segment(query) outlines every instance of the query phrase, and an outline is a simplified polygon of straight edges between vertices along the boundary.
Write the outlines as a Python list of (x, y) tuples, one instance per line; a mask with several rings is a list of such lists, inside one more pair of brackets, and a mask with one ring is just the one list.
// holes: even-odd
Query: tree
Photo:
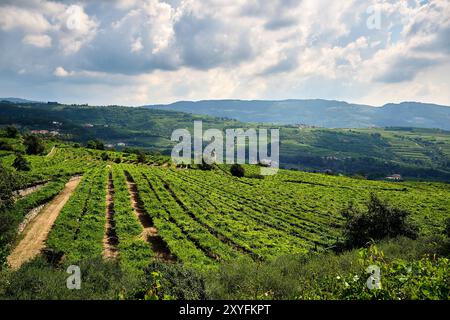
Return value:
[(245, 173), (245, 169), (239, 164), (233, 164), (230, 169), (230, 172), (233, 176), (238, 177), (244, 177)]
[(109, 153), (103, 152), (101, 155), (101, 159), (104, 161), (108, 161), (110, 158), (108, 154)]
[(6, 141), (0, 141), (0, 150), (3, 150), (10, 151), (14, 150), (13, 146)]
[(146, 157), (145, 152), (144, 154), (141, 150), (139, 153), (138, 151), (137, 158), (138, 163), (144, 163), (146, 161)]
[(6, 129), (6, 136), (9, 138), (15, 138), (17, 137), (19, 133), (18, 129), (14, 126), (7, 126)]
[(15, 159), (12, 165), (16, 170), (21, 171), (30, 171), (31, 169), (31, 167), (29, 163), (21, 153), (17, 154)]
[(34, 135), (27, 135), (26, 137), (25, 135), (24, 143), (26, 151), (27, 154), (31, 154), (35, 155), (43, 153), (45, 149), (45, 147), (41, 139), (38, 137)]
[(8, 210), (13, 207), (14, 201), (13, 192), (16, 188), (18, 184), (14, 175), (6, 170), (0, 162), (0, 271), (4, 265), (10, 249), (8, 245), (16, 236), (16, 227), (15, 221), (17, 219), (13, 210)]
[(104, 150), (105, 148), (104, 143), (101, 141), (97, 139), (93, 140), (89, 140), (87, 143), (87, 148), (99, 150)]
[(370, 199), (366, 205), (367, 210), (361, 211), (351, 205), (346, 209), (341, 212), (346, 221), (344, 225), (344, 236), (345, 240), (344, 247), (348, 249), (365, 246), (369, 242), (373, 240), (379, 240), (387, 238), (393, 238), (399, 236), (404, 236), (415, 239), (418, 234), (418, 228), (407, 220), (411, 213), (402, 209), (392, 207), (386, 202), (379, 199), (375, 194), (371, 194)]
[[(0, 214), (13, 205), (13, 191), (15, 187), (15, 180), (13, 174), (9, 172), (5, 169), (0, 162)], [(0, 227), (2, 224), (0, 222)]]

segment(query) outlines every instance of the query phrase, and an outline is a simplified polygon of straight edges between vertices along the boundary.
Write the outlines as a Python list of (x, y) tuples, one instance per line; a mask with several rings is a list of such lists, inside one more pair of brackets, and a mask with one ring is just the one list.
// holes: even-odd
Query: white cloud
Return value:
[(58, 67), (55, 69), (53, 74), (58, 77), (67, 77), (72, 75), (74, 73), (66, 71), (63, 67)]
[(78, 52), (83, 45), (91, 41), (95, 36), (98, 24), (85, 13), (83, 7), (76, 5), (70, 5), (61, 13), (57, 17), (60, 32), (59, 33), (59, 37), (60, 47), (64, 54), (72, 54)]
[[(0, 51), (0, 77), (5, 77), (12, 69), (16, 75), (21, 69), (38, 78), (44, 74), (67, 78), (61, 83), (68, 89), (76, 85), (76, 92), (90, 91), (95, 87), (110, 88), (109, 103), (137, 104), (155, 102), (168, 102), (179, 99), (226, 98), (265, 98), (276, 99), (309, 97), (330, 98), (378, 103), (383, 99), (424, 100), (450, 104), (450, 98), (444, 89), (450, 87), (450, 80), (440, 76), (441, 70), (447, 70), (450, 62), (450, 5), (448, 0), (420, 1), (355, 0), (347, 1), (303, 0), (236, 0), (230, 1), (208, 0), (143, 0), (87, 1), (3, 0), (0, 6), (0, 35), (3, 46), (8, 49)], [(368, 7), (372, 5), (381, 12), (381, 28), (370, 30), (366, 25)], [(48, 49), (34, 51), (32, 46)]]
[(41, 35), (29, 34), (24, 37), (22, 41), (26, 44), (32, 45), (41, 48), (46, 48), (51, 47), (52, 41), (51, 37), (47, 35)]
[(34, 11), (12, 6), (0, 6), (0, 28), (5, 31), (16, 29), (21, 29), (26, 31), (39, 32), (43, 32), (48, 31), (51, 27), (51, 25), (41, 12)]

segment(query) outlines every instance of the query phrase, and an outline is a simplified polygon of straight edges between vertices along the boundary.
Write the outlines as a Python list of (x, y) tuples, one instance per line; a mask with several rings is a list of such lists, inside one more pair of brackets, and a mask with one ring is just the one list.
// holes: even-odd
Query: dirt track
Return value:
[(29, 224), (24, 231), (22, 240), (18, 244), (7, 259), (8, 263), (12, 269), (18, 269), (22, 264), (38, 255), (45, 245), (45, 242), (50, 231), (61, 210), (67, 202), (80, 181), (82, 177), (73, 177), (66, 185), (59, 195), (56, 196)]
[(106, 211), (106, 216), (105, 233), (103, 241), (103, 248), (104, 246), (103, 255), (104, 259), (109, 259), (116, 260), (119, 254), (117, 246), (118, 246), (118, 239), (117, 235), (115, 231), (115, 226), (114, 213), (115, 215), (114, 206), (114, 186), (111, 171), (109, 174), (107, 186)]

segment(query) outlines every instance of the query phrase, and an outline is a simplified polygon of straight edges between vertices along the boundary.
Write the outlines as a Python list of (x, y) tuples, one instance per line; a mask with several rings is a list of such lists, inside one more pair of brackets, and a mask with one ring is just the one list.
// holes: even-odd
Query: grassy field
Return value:
[[(107, 264), (116, 262), (121, 274), (148, 276), (151, 267), (160, 272), (169, 272), (166, 285), (173, 297), (182, 297), (176, 289), (188, 278), (197, 279), (194, 274), (217, 275), (209, 285), (210, 297), (232, 297), (234, 291), (227, 283), (247, 281), (249, 286), (256, 285), (251, 277), (245, 280), (235, 271), (241, 268), (247, 272), (268, 272), (289, 287), (288, 271), (283, 271), (293, 260), (300, 264), (289, 268), (305, 268), (314, 273), (319, 259), (331, 260), (333, 268), (325, 271), (327, 279), (336, 272), (359, 272), (354, 265), (358, 263), (355, 253), (344, 255), (336, 261), (329, 256), (334, 246), (342, 239), (345, 219), (340, 213), (352, 203), (356, 208), (363, 208), (372, 193), (393, 206), (410, 212), (409, 221), (418, 226), (420, 238), (432, 237), (443, 233), (446, 218), (450, 218), (450, 187), (447, 183), (408, 181), (394, 183), (318, 173), (311, 173), (292, 170), (280, 170), (275, 176), (259, 176), (259, 166), (244, 165), (245, 176), (241, 178), (232, 176), (228, 165), (214, 165), (211, 170), (202, 170), (198, 167), (178, 168), (167, 159), (157, 156), (148, 156), (140, 161), (136, 154), (88, 149), (71, 144), (53, 140), (45, 140), (45, 150), (42, 155), (24, 155), (31, 166), (31, 171), (18, 171), (11, 167), (15, 157), (14, 151), (5, 152), (0, 159), (3, 166), (18, 178), (17, 190), (39, 184), (38, 189), (17, 200), (7, 212), (11, 218), (1, 242), (0, 256), (7, 276), (0, 272), (0, 296), (27, 295), (30, 289), (25, 282), (21, 292), (9, 293), (13, 288), (2, 283), (2, 277), (6, 277), (5, 283), (23, 282), (21, 274), (45, 273), (49, 287), (53, 286), (53, 277), (61, 277), (61, 267), (71, 264), (86, 264), (95, 275), (87, 281), (110, 281), (95, 279), (102, 268), (117, 268)], [(13, 248), (20, 245), (23, 235), (17, 233), (18, 226), (35, 207), (51, 203), (71, 177), (82, 175), (82, 179), (58, 215), (44, 243), (44, 256), (52, 261), (50, 265), (38, 257), (15, 272), (10, 272), (4, 263)], [(291, 288), (293, 293), (271, 293), (269, 297), (306, 298), (329, 298), (341, 295), (348, 297), (348, 292), (337, 284), (333, 292), (322, 292), (324, 284), (314, 285), (314, 293), (305, 287)], [(93, 283), (85, 298), (95, 297), (99, 293)], [(447, 262), (439, 260), (433, 270), (440, 274)], [(260, 298), (240, 288), (244, 291), (234, 296), (244, 298)], [(110, 299), (122, 289), (114, 287), (111, 292), (105, 289)], [(17, 150), (21, 148), (22, 138), (11, 140)], [(69, 297), (59, 288), (54, 290), (64, 298)], [(418, 245), (409, 243), (411, 256)], [(258, 281), (267, 282), (268, 276), (261, 274)], [(264, 283), (269, 293), (274, 284)], [(393, 268), (390, 264), (386, 266), (386, 273)], [(397, 248), (395, 257), (402, 256)], [(338, 269), (349, 264), (352, 268)], [(379, 134), (396, 134), (390, 131)]]

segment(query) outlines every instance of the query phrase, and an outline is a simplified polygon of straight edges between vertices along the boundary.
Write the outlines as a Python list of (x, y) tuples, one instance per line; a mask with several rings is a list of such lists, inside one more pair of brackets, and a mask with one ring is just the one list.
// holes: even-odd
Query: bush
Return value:
[[(426, 238), (417, 240), (406, 238), (400, 238), (381, 243), (379, 248), (372, 246), (368, 249), (347, 251), (338, 255), (330, 252), (316, 253), (305, 255), (288, 255), (279, 257), (271, 261), (257, 262), (244, 258), (222, 264), (217, 272), (209, 274), (206, 283), (207, 293), (210, 298), (217, 299), (350, 299), (448, 299), (450, 275), (446, 270), (449, 266), (449, 259), (434, 256), (434, 250), (438, 249), (433, 243), (433, 239)], [(366, 272), (369, 265), (377, 265), (381, 270), (381, 290), (370, 290), (367, 286), (367, 281), (370, 275)], [(382, 250), (387, 250), (385, 255)]]
[(103, 142), (97, 139), (93, 140), (89, 140), (87, 143), (87, 148), (92, 149), (101, 150), (105, 150), (105, 147)]
[(206, 163), (202, 158), (202, 164), (199, 164), (198, 166), (201, 170), (208, 171), (212, 170), (213, 169), (213, 165), (211, 164)]
[(5, 130), (6, 134), (6, 137), (11, 138), (15, 138), (19, 135), (19, 131), (18, 130), (15, 126), (7, 126)]
[(147, 279), (147, 283), (153, 284), (151, 289), (146, 292), (147, 296), (150, 291), (155, 299), (165, 299), (190, 300), (206, 300), (206, 294), (205, 285), (203, 277), (196, 271), (179, 264), (173, 264), (158, 262), (154, 261), (145, 270), (145, 274)]
[(116, 164), (120, 164), (122, 161), (123, 160), (119, 157), (116, 157), (114, 161)]
[(31, 167), (29, 163), (21, 153), (17, 154), (15, 159), (12, 165), (17, 171), (30, 171), (31, 169)]
[(138, 151), (137, 158), (138, 163), (145, 163), (146, 159), (146, 157), (145, 153), (144, 153), (140, 151), (139, 153)]
[(233, 164), (230, 169), (230, 172), (233, 176), (238, 177), (244, 177), (245, 173), (245, 169), (239, 164)]
[(85, 260), (73, 264), (80, 266), (81, 276), (81, 290), (69, 290), (66, 285), (67, 279), (70, 275), (66, 272), (68, 265), (54, 266), (46, 261), (43, 257), (39, 257), (27, 263), (26, 262), (18, 271), (9, 273), (3, 272), (0, 278), (0, 299), (27, 300), (81, 299), (82, 300), (93, 299), (100, 300), (126, 298), (133, 295), (135, 288), (142, 286), (143, 281), (134, 274), (126, 273), (122, 271), (117, 263), (110, 261), (104, 261), (101, 257)]
[(447, 236), (449, 239), (450, 237), (450, 218), (448, 218), (445, 220), (444, 235)]
[(0, 141), (0, 150), (10, 151), (14, 150), (13, 146), (6, 141)]
[(15, 220), (14, 213), (12, 213), (10, 209), (13, 207), (14, 201), (13, 195), (13, 191), (17, 186), (16, 178), (0, 164), (0, 270), (5, 262), (9, 249), (8, 244), (15, 235), (16, 229), (12, 226), (15, 226), (14, 222)]
[(348, 208), (342, 211), (342, 214), (346, 220), (344, 227), (344, 248), (353, 248), (366, 246), (371, 240), (379, 240), (387, 238), (394, 238), (398, 236), (405, 236), (413, 239), (417, 237), (418, 233), (418, 228), (407, 221), (411, 212), (397, 208), (390, 207), (387, 203), (379, 199), (375, 194), (371, 194), (370, 199), (367, 204), (367, 211), (360, 211), (351, 204)]
[(110, 158), (108, 154), (109, 153), (103, 152), (101, 155), (101, 159), (104, 161), (108, 161)]
[[(15, 179), (14, 175), (6, 170), (0, 162), (0, 213), (11, 207), (13, 204), (13, 191), (16, 186)], [(0, 222), (0, 226), (2, 225)]]
[(26, 153), (30, 155), (36, 155), (41, 154), (44, 152), (45, 148), (44, 144), (40, 138), (34, 135), (27, 135), (24, 140), (25, 150), (26, 148)]

